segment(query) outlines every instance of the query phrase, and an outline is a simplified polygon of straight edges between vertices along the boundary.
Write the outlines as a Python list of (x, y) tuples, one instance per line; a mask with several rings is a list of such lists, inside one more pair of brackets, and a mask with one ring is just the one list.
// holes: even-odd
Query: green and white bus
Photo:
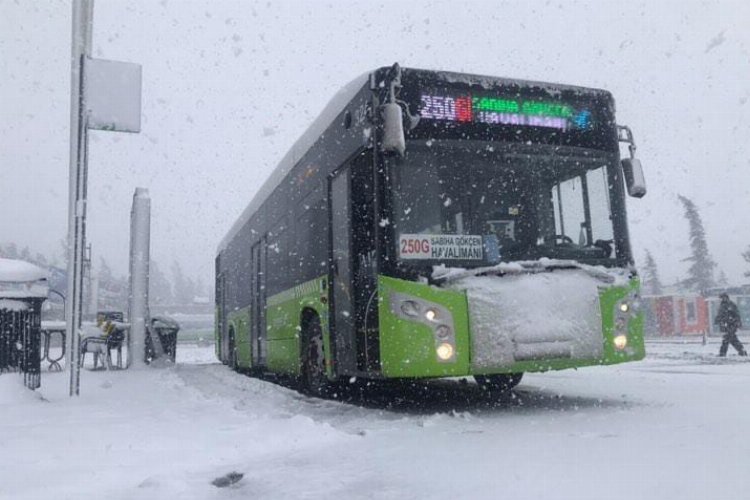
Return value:
[[(309, 393), (324, 394), (331, 383), (343, 378), (402, 379), (472, 376), (487, 388), (507, 389), (517, 384), (524, 373), (639, 360), (644, 356), (643, 317), (639, 310), (639, 284), (629, 243), (625, 192), (640, 198), (646, 187), (630, 129), (616, 125), (613, 97), (605, 90), (446, 72), (401, 68), (396, 65), (366, 73), (342, 89), (290, 150), (219, 245), (216, 260), (216, 355), (237, 370), (297, 376)], [(629, 143), (629, 157), (620, 159), (620, 142)]]

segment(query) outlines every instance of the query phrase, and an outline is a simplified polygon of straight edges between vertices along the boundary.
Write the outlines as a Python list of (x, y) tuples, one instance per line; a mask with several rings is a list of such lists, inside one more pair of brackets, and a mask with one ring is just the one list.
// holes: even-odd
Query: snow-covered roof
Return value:
[(27, 262), (19, 260), (0, 258), (0, 298), (16, 299), (33, 298), (46, 298), (48, 294), (47, 271), (37, 266)]
[(5, 258), (0, 258), (0, 282), (32, 282), (47, 278), (47, 271), (35, 265), (25, 261)]
[(218, 247), (217, 252), (223, 251), (234, 237), (269, 196), (302, 157), (344, 109), (369, 79), (370, 71), (354, 79), (337, 93), (326, 106), (318, 117), (307, 130), (294, 144), (258, 191), (250, 203), (239, 218), (233, 225)]
[(16, 312), (27, 311), (29, 307), (29, 304), (25, 302), (17, 300), (5, 299), (0, 299), (0, 310), (12, 311)]
[(611, 95), (608, 90), (591, 87), (585, 87), (573, 85), (532, 80), (516, 79), (504, 77), (497, 77), (484, 75), (446, 71), (435, 71), (419, 69), (405, 69), (405, 71), (412, 71), (429, 73), (432, 80), (441, 80), (452, 85), (456, 83), (470, 85), (478, 85), (488, 90), (501, 86), (506, 86), (515, 85), (523, 87), (535, 87), (544, 91), (553, 98), (559, 96), (561, 91), (571, 91), (581, 95), (600, 95), (602, 94)]

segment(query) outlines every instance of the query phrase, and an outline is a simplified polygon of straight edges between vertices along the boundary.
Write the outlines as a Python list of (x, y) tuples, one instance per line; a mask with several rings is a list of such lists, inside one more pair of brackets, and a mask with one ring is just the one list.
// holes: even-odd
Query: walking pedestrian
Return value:
[(713, 323), (719, 326), (720, 331), (724, 333), (719, 353), (720, 358), (726, 356), (729, 344), (731, 344), (738, 352), (740, 356), (747, 356), (746, 350), (736, 334), (737, 330), (742, 327), (742, 323), (737, 305), (729, 299), (729, 295), (723, 292), (720, 296), (721, 301), (718, 312)]

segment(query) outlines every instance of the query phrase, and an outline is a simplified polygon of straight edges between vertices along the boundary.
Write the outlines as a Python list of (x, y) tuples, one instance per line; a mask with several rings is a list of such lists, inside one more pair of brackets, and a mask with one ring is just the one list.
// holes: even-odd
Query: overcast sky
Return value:
[[(610, 90), (617, 100), (618, 122), (633, 128), (650, 189), (646, 199), (628, 199), (633, 250), (639, 264), (647, 247), (658, 262), (664, 282), (684, 277), (689, 247), (678, 192), (692, 198), (701, 210), (711, 252), (732, 283), (748, 282), (741, 274), (750, 268), (739, 255), (750, 243), (750, 1), (607, 2), (533, 1), (505, 2), (306, 2), (203, 0), (99, 0), (95, 6), (93, 56), (140, 63), (143, 67), (143, 121), (140, 135), (94, 131), (90, 134), (89, 231), (95, 262), (103, 255), (119, 274), (126, 274), (130, 204), (135, 186), (149, 188), (152, 199), (152, 256), (166, 269), (174, 258), (192, 273), (210, 283), (216, 246), (281, 157), (339, 88), (361, 72), (398, 61), (402, 65), (598, 87)], [(58, 254), (67, 229), (71, 0), (0, 0), (0, 243), (12, 242), (48, 254)]]

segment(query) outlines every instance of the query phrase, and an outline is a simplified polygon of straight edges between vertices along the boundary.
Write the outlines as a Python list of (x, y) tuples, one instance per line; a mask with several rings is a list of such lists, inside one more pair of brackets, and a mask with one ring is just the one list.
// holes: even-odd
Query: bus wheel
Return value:
[(302, 375), (301, 378), (303, 390), (311, 395), (319, 397), (324, 397), (328, 395), (329, 383), (325, 369), (325, 355), (323, 345), (323, 341), (322, 330), (318, 316), (311, 316), (303, 329)]
[(512, 374), (484, 375), (475, 375), (474, 378), (477, 383), (483, 390), (502, 393), (506, 393), (519, 384), (523, 376), (523, 373), (514, 373)]
[(237, 348), (236, 350), (235, 334), (233, 329), (230, 329), (228, 343), (228, 364), (231, 369), (238, 372)]

